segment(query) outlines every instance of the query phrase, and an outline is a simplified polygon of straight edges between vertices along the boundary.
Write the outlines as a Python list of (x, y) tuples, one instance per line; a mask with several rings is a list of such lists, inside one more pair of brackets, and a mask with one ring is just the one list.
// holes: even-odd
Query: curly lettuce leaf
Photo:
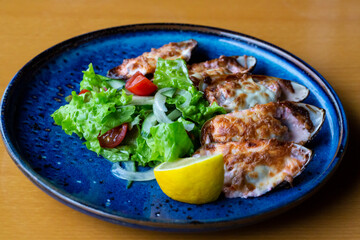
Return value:
[(99, 91), (99, 89), (104, 89), (104, 88), (108, 89), (113, 87), (115, 85), (111, 83), (117, 81), (119, 83), (115, 86), (123, 85), (121, 86), (125, 85), (125, 81), (124, 80), (122, 84), (118, 84), (123, 81), (108, 78), (108, 77), (96, 74), (94, 70), (93, 65), (90, 63), (87, 70), (83, 72), (83, 79), (80, 84), (80, 90), (86, 89), (88, 90), (92, 90)]
[(183, 59), (170, 60), (166, 60), (159, 58), (157, 61), (156, 69), (154, 74), (154, 78), (153, 82), (160, 88), (171, 87), (179, 89), (187, 89), (194, 84), (192, 82), (189, 78), (186, 63)]
[(182, 123), (178, 122), (172, 123), (162, 123), (155, 126), (151, 127), (150, 131), (151, 135), (146, 141), (151, 150), (151, 155), (150, 159), (160, 161), (162, 162), (173, 161), (183, 156), (192, 154), (194, 151), (194, 146), (185, 129)]
[(83, 79), (80, 83), (80, 90), (86, 89), (89, 90), (98, 90), (101, 88), (106, 87), (106, 88), (110, 87), (106, 82), (99, 79), (95, 73), (94, 69), (92, 64), (90, 63), (87, 70), (85, 71), (83, 71)]
[(80, 95), (77, 95), (75, 91), (72, 92), (72, 99), (70, 103), (61, 107), (51, 115), (57, 125), (61, 125), (66, 134), (70, 135), (74, 133), (78, 135), (81, 138), (85, 138), (87, 148), (100, 154), (110, 155), (105, 152), (101, 148), (97, 138), (100, 132), (104, 133), (111, 129), (124, 123), (133, 121), (135, 112), (135, 106), (128, 105), (131, 101), (131, 96), (119, 92), (115, 89), (110, 89), (107, 91), (102, 91), (98, 92), (92, 91), (88, 93)]
[(180, 107), (185, 101), (185, 97), (178, 95), (172, 98), (167, 98), (166, 102), (169, 104), (175, 104), (177, 109), (180, 110), (184, 119), (192, 121), (201, 127), (207, 120), (219, 114), (225, 114), (226, 112), (224, 108), (220, 106), (215, 102), (210, 105), (208, 101), (203, 97), (203, 92), (199, 91), (193, 86), (188, 88), (188, 91), (191, 95), (191, 100), (189, 106), (185, 107)]
[(194, 151), (194, 146), (183, 125), (181, 122), (175, 122), (170, 124), (164, 123), (151, 127), (149, 136), (145, 137), (139, 134), (139, 126), (137, 129), (137, 138), (132, 144), (126, 143), (118, 149), (125, 150), (126, 146), (128, 154), (129, 152), (128, 160), (134, 161), (143, 166), (155, 166), (159, 162), (173, 161), (181, 157), (191, 155)]
[(136, 149), (134, 149), (133, 154), (131, 157), (131, 160), (137, 162), (141, 165), (144, 166), (148, 165), (150, 166), (154, 166), (154, 160), (151, 159), (151, 154), (152, 150), (151, 149), (148, 145), (145, 138), (140, 134), (139, 135), (136, 140)]

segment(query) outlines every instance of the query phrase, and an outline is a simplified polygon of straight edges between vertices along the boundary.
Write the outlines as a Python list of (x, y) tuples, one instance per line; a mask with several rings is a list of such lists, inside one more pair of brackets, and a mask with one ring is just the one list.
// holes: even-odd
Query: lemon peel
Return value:
[(222, 190), (224, 179), (224, 163), (222, 154), (219, 155), (205, 156), (194, 158), (193, 157), (180, 159), (173, 162), (166, 162), (159, 165), (154, 169), (155, 177), (160, 187), (165, 194), (171, 198), (178, 201), (194, 204), (202, 204), (214, 201), (218, 198)]

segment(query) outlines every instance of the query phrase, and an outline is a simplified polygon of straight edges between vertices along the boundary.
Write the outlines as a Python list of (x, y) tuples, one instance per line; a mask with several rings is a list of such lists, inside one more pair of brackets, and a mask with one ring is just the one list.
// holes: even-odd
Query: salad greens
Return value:
[(83, 79), (80, 83), (80, 90), (86, 89), (89, 90), (99, 91), (100, 88), (106, 89), (111, 87), (116, 89), (123, 88), (125, 85), (125, 81), (113, 79), (103, 76), (96, 74), (92, 65), (91, 63), (86, 71), (83, 71)]
[(192, 81), (189, 79), (187, 67), (185, 61), (181, 59), (173, 60), (166, 60), (159, 58), (157, 62), (156, 70), (155, 70), (153, 83), (156, 84), (160, 88), (171, 87), (179, 89), (184, 89), (186, 90), (193, 85)]
[[(224, 109), (215, 102), (210, 106), (207, 100), (203, 96), (203, 92), (198, 91), (189, 78), (187, 69), (185, 61), (181, 59), (173, 60), (164, 60), (159, 58), (157, 62), (157, 66), (154, 75), (154, 83), (160, 88), (165, 88), (170, 87), (170, 88), (187, 90), (191, 95), (191, 101), (189, 106), (185, 107), (181, 107), (181, 104), (185, 101), (184, 96), (178, 95), (175, 97), (167, 99), (167, 103), (171, 104), (175, 104), (177, 109), (181, 111), (184, 118), (191, 120), (201, 126), (205, 123), (205, 121), (217, 114), (225, 113)], [(162, 94), (166, 96), (166, 92)]]
[[(143, 166), (153, 166), (159, 162), (171, 161), (192, 154), (199, 143), (200, 130), (205, 121), (218, 114), (226, 113), (224, 109), (215, 103), (210, 106), (201, 92), (196, 89), (189, 78), (185, 61), (180, 59), (176, 60), (168, 60), (158, 59), (153, 81), (159, 89), (167, 88), (157, 94), (163, 94), (160, 99), (164, 99), (161, 115), (168, 120), (164, 122), (158, 115), (160, 110), (156, 108), (153, 97), (144, 97), (134, 96), (123, 89), (125, 82), (121, 80), (117, 80), (96, 74), (92, 65), (84, 72), (83, 79), (80, 84), (80, 90), (86, 89), (90, 91), (80, 95), (73, 91), (67, 105), (61, 107), (51, 115), (57, 125), (61, 126), (65, 133), (70, 135), (74, 133), (85, 140), (86, 147), (109, 160), (113, 162), (128, 161), (133, 161)], [(114, 148), (102, 148), (99, 143), (98, 136), (124, 123), (128, 123), (129, 128), (123, 141), (120, 145)]]

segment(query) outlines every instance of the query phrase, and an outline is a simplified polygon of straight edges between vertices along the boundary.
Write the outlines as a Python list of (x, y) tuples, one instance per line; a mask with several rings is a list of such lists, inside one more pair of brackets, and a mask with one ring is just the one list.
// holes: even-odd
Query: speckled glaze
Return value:
[[(263, 41), (241, 34), (221, 29), (183, 24), (143, 24), (118, 27), (98, 31), (79, 36), (61, 43), (45, 51), (30, 61), (14, 76), (4, 94), (1, 105), (1, 131), (4, 142), (11, 157), (23, 173), (40, 188), (56, 199), (77, 210), (104, 220), (128, 226), (171, 231), (188, 231), (213, 230), (243, 226), (279, 213), (298, 204), (317, 190), (334, 171), (339, 163), (346, 145), (348, 131), (344, 111), (338, 98), (333, 90), (323, 77), (303, 61), (281, 49)], [(66, 103), (64, 98), (74, 90), (78, 91), (82, 75), (82, 70), (86, 70), (89, 63), (93, 63), (97, 73), (105, 75), (108, 70), (120, 64), (123, 59), (135, 57), (154, 47), (159, 47), (169, 42), (186, 40), (191, 38), (196, 39), (199, 44), (190, 61), (195, 62), (216, 58), (220, 55), (253, 55), (259, 60), (254, 73), (289, 79), (300, 83), (310, 88), (310, 94), (305, 102), (326, 109), (325, 122), (320, 132), (306, 147), (314, 150), (314, 157), (301, 175), (295, 179), (292, 188), (286, 187), (278, 188), (258, 198), (240, 199), (226, 199), (222, 196), (215, 202), (202, 205), (192, 205), (174, 201), (163, 194), (156, 181), (134, 183), (130, 189), (126, 189), (126, 182), (115, 178), (110, 173), (111, 163), (89, 151), (78, 137), (66, 135), (59, 126), (55, 126), (50, 114)]]

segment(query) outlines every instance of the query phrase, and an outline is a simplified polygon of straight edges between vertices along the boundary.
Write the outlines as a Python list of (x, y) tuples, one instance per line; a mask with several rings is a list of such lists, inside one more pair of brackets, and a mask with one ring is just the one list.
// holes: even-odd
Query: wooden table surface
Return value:
[(360, 1), (343, 1), (339, 0), (317, 1), (303, 1), (287, 0), (268, 1), (264, 0), (250, 1), (223, 0), (183, 1), (113, 1), (109, 0), (99, 1), (71, 1), (49, 0), (47, 1), (1, 1), (0, 14), (0, 91), (2, 95), (10, 80), (19, 69), (34, 56), (57, 43), (77, 35), (91, 31), (109, 27), (137, 23), (160, 22), (174, 22), (206, 25), (238, 31), (265, 40), (281, 47), (296, 55), (308, 63), (321, 73), (333, 87), (339, 96), (346, 110), (350, 126), (349, 145), (341, 166), (332, 178), (319, 192), (299, 206), (273, 219), (246, 228), (214, 233), (192, 234), (168, 233), (128, 228), (99, 220), (76, 211), (60, 203), (47, 195), (30, 182), (15, 165), (8, 155), (1, 141), (0, 146), (0, 239), (185, 239), (215, 239), (219, 238), (258, 239), (360, 239), (360, 146), (356, 136), (360, 136), (360, 75), (357, 71), (360, 67)]

